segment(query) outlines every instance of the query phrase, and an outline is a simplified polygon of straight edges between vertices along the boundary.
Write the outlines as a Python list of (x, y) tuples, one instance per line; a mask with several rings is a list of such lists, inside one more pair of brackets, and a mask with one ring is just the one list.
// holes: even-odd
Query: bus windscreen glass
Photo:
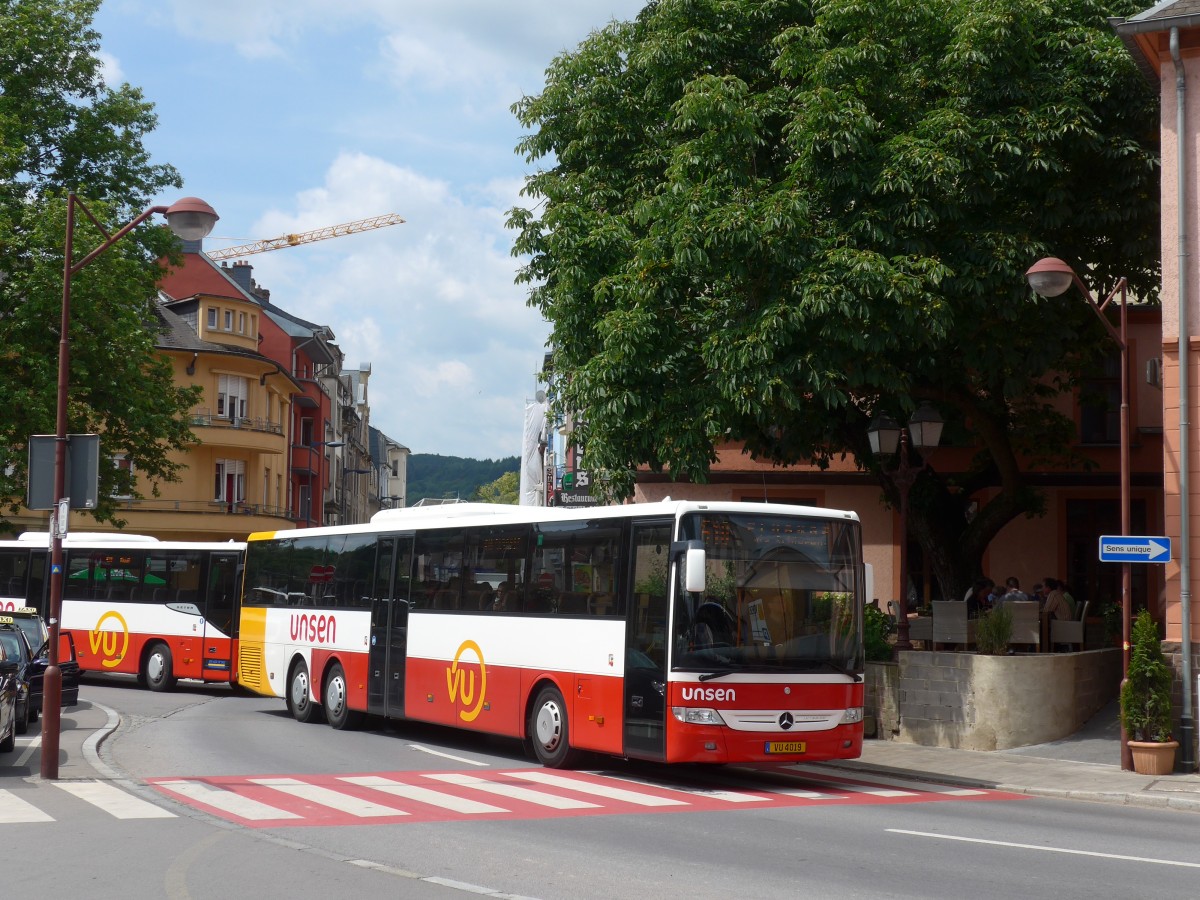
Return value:
[(680, 575), (673, 619), (672, 667), (677, 670), (722, 674), (740, 671), (861, 672), (861, 605), (858, 575), (861, 569), (857, 537), (858, 523), (776, 516), (765, 514), (693, 514), (682, 519), (682, 540), (702, 540), (706, 555), (706, 581), (704, 594), (686, 592)]

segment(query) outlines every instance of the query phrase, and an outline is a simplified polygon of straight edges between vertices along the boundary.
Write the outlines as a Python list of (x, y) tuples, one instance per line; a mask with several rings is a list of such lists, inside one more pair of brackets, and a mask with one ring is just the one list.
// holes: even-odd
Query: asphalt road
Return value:
[[(151, 694), (119, 680), (87, 680), (82, 697), (120, 711), (123, 725), (100, 746), (103, 763), (121, 775), (117, 787), (163, 811), (169, 818), (118, 820), (48, 782), (0, 783), (46, 811), (53, 822), (0, 825), (3, 896), (45, 893), (49, 873), (55, 896), (200, 898), (455, 897), (479, 895), (610, 900), (654, 898), (805, 897), (1105, 897), (1124, 894), (1193, 898), (1200, 867), (1195, 815), (993, 794), (958, 794), (936, 784), (852, 783), (820, 766), (781, 774), (725, 769), (670, 769), (603, 760), (558, 791), (537, 780), (548, 774), (526, 758), (516, 742), (474, 737), (439, 728), (373, 723), (354, 733), (295, 723), (278, 702), (185, 684), (174, 694)], [(383, 798), (405, 814), (316, 819), (335, 795), (361, 803), (383, 795), (352, 780), (373, 779), (409, 796)], [(177, 794), (176, 789), (271, 804), (296, 818), (247, 820)], [(417, 787), (505, 810), (477, 815), (451, 811), (420, 815)], [(521, 802), (521, 785), (541, 796), (569, 797), (574, 806), (555, 809)], [(584, 789), (653, 799), (660, 806), (642, 806)]]

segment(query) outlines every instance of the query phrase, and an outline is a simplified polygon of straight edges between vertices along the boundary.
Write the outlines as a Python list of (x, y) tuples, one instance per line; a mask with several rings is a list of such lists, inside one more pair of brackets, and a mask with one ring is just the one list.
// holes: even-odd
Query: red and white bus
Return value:
[(753, 503), (668, 501), (661, 503), (570, 509), (463, 504), (383, 511), (366, 524), (253, 534), (248, 540), (240, 635), (239, 683), (256, 693), (284, 698), (294, 718), (306, 722), (322, 714), (334, 728), (352, 727), (364, 714), (411, 719), (524, 739), (547, 767), (568, 766), (584, 751), (668, 762), (787, 762), (856, 757), (861, 753), (863, 693), (862, 609), (867, 590), (859, 521), (854, 512)]
[[(234, 677), (238, 596), (246, 544), (231, 542), (164, 542), (148, 536), (118, 533), (75, 533), (63, 540), (64, 570), (60, 632), (71, 634), (81, 671), (136, 674), (142, 684), (156, 690), (171, 690), (179, 677), (211, 682), (232, 682)], [(49, 539), (46, 533), (25, 533), (15, 540), (0, 541), (0, 610), (31, 606), (48, 618), (49, 566)]]

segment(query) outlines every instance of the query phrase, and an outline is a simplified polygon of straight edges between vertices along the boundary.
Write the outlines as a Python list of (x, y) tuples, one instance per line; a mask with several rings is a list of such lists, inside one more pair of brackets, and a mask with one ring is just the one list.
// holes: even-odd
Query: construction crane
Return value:
[(395, 213), (298, 233), (285, 235), (242, 245), (207, 251), (207, 255), (213, 260), (222, 260), (279, 249), (403, 223), (405, 220)]

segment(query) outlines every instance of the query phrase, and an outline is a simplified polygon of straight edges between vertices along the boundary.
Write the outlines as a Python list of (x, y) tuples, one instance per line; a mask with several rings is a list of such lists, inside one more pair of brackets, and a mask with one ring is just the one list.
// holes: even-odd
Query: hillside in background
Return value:
[(411, 454), (408, 459), (407, 470), (407, 502), (410, 507), (425, 498), (469, 500), (479, 487), (491, 483), (507, 472), (519, 472), (519, 458), (515, 456), (498, 460), (480, 460), (431, 454)]

